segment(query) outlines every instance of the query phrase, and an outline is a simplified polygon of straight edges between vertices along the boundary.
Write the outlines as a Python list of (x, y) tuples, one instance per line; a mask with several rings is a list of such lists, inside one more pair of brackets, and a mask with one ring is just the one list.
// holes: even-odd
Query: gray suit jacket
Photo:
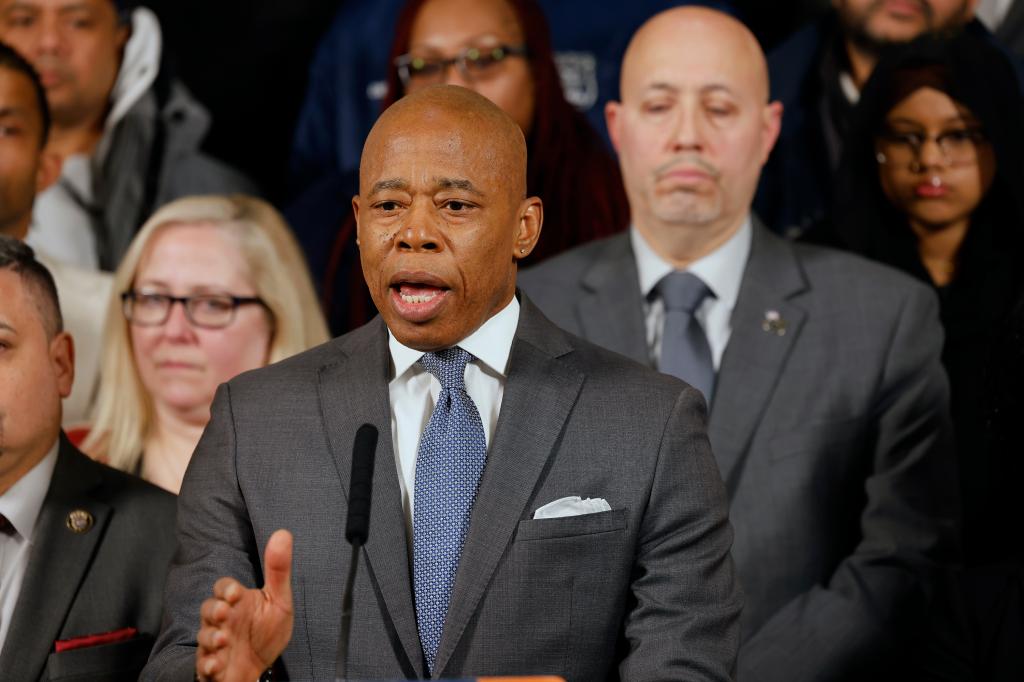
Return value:
[[(436, 662), (435, 676), (554, 673), (572, 680), (729, 680), (738, 642), (739, 599), (729, 552), (731, 538), (725, 493), (706, 439), (703, 402), (696, 390), (574, 337), (551, 325), (524, 296), (499, 418), (480, 485)], [(421, 677), (425, 668), (417, 631), (405, 521), (400, 500), (388, 394), (390, 363), (385, 324), (378, 318), (354, 332), (281, 363), (240, 376), (219, 389), (209, 425), (189, 466), (179, 502), (179, 548), (168, 582), (165, 623), (144, 679), (191, 680), (199, 608), (219, 576), (234, 576), (249, 585), (262, 585), (261, 553), (271, 532), (285, 527), (294, 533), (293, 578), (296, 625), (278, 668), (286, 679), (333, 680), (342, 586), (351, 553), (344, 536), (353, 437), (360, 424), (371, 423), (379, 430), (369, 537), (355, 589), (349, 672), (353, 679)], [(535, 509), (569, 495), (606, 498), (613, 511), (575, 517), (533, 520)]]
[[(175, 496), (136, 478), (97, 463), (82, 454), (62, 436), (53, 477), (38, 518), (28, 566), (0, 658), (0, 677), (7, 681), (88, 679), (92, 682), (136, 679), (149, 654), (160, 623), (163, 587), (174, 546)], [(138, 629), (138, 636), (125, 641), (55, 653), (55, 641), (113, 632), (130, 626)], [(74, 533), (67, 526), (68, 514), (75, 509), (90, 512), (95, 522), (86, 533)]]
[[(741, 627), (740, 680), (832, 680), (879, 656), (897, 642), (897, 631), (921, 613), (933, 568), (955, 556), (958, 509), (951, 448), (947, 382), (939, 360), (943, 337), (933, 292), (895, 271), (840, 252), (784, 242), (755, 221), (753, 240), (710, 410), (709, 437), (730, 497), (735, 538), (733, 553), (746, 601)], [(637, 268), (627, 233), (578, 248), (519, 275), (520, 286), (553, 321), (574, 333), (643, 362), (649, 362)], [(767, 311), (776, 311), (785, 323), (784, 335), (763, 327)]]

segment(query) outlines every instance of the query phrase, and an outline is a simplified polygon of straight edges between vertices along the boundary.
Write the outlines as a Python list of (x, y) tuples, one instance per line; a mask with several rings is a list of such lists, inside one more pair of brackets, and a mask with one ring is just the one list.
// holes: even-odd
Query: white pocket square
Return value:
[(541, 507), (535, 511), (533, 519), (550, 519), (610, 511), (611, 507), (604, 498), (591, 498), (583, 499), (578, 496), (570, 496), (556, 500)]

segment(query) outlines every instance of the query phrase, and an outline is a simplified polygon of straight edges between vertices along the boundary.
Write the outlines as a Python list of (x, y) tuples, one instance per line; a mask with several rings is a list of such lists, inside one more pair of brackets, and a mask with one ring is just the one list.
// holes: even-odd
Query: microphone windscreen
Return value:
[(348, 512), (345, 537), (351, 544), (365, 544), (368, 536), (369, 520), (375, 453), (378, 437), (378, 430), (372, 424), (363, 424), (356, 432), (352, 455), (352, 467), (350, 479)]

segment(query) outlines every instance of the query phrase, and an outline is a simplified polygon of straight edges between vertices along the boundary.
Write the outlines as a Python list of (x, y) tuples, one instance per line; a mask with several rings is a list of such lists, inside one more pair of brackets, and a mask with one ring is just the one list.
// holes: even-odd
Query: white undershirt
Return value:
[[(0, 534), (0, 654), (3, 648), (26, 571), (33, 543), (36, 523), (49, 487), (57, 458), (59, 438), (54, 443), (47, 455), (4, 493), (0, 497), (0, 511), (17, 531), (13, 535)], [(61, 557), (53, 557), (57, 562)]]
[[(717, 372), (731, 333), (731, 317), (736, 304), (743, 275), (750, 252), (752, 232), (749, 216), (731, 238), (713, 252), (693, 262), (686, 270), (699, 277), (716, 296), (706, 298), (694, 314), (706, 333), (711, 351), (714, 367)], [(673, 266), (661, 258), (652, 248), (636, 228), (632, 227), (630, 233), (633, 251), (636, 259), (640, 290), (644, 298), (644, 309), (648, 347), (652, 364), (657, 367), (660, 356), (665, 314), (662, 300), (651, 292), (661, 279), (674, 270)]]
[[(425, 353), (403, 346), (389, 331), (389, 347), (392, 362), (389, 395), (391, 411), (391, 426), (402, 501), (408, 530), (411, 534), (415, 481), (415, 467), (420, 438), (428, 423), (440, 390), (440, 382), (417, 362)], [(467, 365), (465, 373), (466, 390), (480, 413), (488, 449), (491, 443), (500, 410), (511, 347), (518, 323), (520, 306), (514, 295), (511, 302), (468, 337), (457, 344), (476, 358)]]

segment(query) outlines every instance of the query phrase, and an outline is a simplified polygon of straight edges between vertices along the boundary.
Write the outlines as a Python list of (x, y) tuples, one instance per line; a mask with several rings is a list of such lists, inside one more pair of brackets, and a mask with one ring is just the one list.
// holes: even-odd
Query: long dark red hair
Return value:
[[(554, 58), (547, 21), (542, 9), (535, 0), (505, 0), (514, 11), (523, 34), (534, 85), (535, 106), (528, 144), (527, 190), (530, 195), (539, 196), (544, 203), (544, 221), (541, 237), (534, 251), (523, 263), (528, 266), (583, 243), (621, 231), (629, 225), (629, 208), (617, 163), (584, 116), (566, 100)], [(371, 308), (366, 305), (367, 298), (358, 267), (346, 282), (336, 281), (340, 264), (354, 239), (354, 216), (349, 215), (335, 243), (324, 289), (329, 311), (339, 294), (351, 296), (341, 332), (365, 322)], [(414, 21), (427, 0), (409, 0), (399, 15), (389, 63), (409, 50)], [(382, 111), (405, 95), (396, 69), (390, 68), (388, 78), (388, 90), (383, 102)]]

